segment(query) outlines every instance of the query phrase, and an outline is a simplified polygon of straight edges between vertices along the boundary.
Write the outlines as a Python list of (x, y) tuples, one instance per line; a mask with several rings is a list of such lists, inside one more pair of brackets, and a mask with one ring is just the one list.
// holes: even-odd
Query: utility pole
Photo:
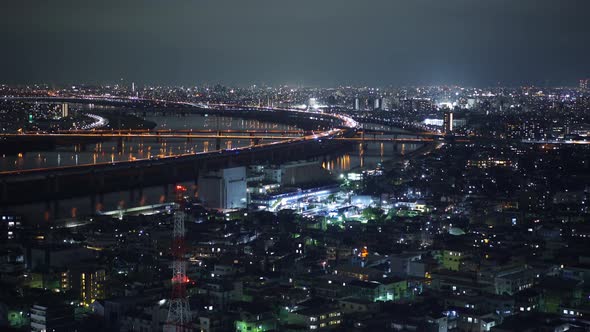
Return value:
[(173, 238), (171, 252), (172, 250), (173, 260), (172, 291), (167, 319), (164, 331), (171, 332), (186, 332), (191, 331), (191, 313), (188, 298), (186, 292), (186, 285), (189, 280), (186, 274), (186, 266), (185, 255), (186, 251), (185, 242), (185, 229), (184, 194), (187, 189), (183, 186), (177, 185), (175, 189), (176, 197), (177, 209), (174, 214)]

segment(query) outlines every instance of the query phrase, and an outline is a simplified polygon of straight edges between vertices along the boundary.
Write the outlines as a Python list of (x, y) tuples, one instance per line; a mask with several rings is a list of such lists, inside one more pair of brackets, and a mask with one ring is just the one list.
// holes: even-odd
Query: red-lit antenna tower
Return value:
[(166, 331), (182, 332), (191, 331), (191, 315), (190, 308), (186, 291), (186, 285), (189, 281), (186, 272), (186, 266), (185, 255), (186, 251), (185, 242), (185, 229), (184, 194), (187, 189), (183, 186), (177, 185), (175, 189), (177, 209), (174, 214), (174, 220), (172, 249), (173, 261), (172, 290), (165, 330)]

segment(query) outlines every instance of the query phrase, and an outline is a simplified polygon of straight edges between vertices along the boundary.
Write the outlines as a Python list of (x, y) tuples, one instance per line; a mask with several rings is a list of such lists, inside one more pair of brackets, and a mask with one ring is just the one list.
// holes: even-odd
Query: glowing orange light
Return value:
[(367, 258), (369, 253), (367, 248), (366, 246), (362, 248), (361, 251), (361, 258)]

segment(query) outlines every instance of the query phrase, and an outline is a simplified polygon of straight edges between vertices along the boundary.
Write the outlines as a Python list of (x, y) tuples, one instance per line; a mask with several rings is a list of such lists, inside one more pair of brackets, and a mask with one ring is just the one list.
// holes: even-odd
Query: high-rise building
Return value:
[(388, 110), (390, 109), (392, 105), (391, 104), (391, 99), (387, 97), (383, 97), (382, 99), (381, 97), (381, 109), (384, 110)]
[(589, 89), (588, 88), (588, 84), (590, 80), (590, 79), (581, 79), (579, 82), (579, 88), (583, 90)]
[(234, 167), (210, 172), (199, 178), (198, 187), (198, 191), (199, 197), (208, 207), (220, 209), (229, 209), (242, 208), (246, 207), (247, 199), (246, 171), (245, 167)]
[(353, 109), (356, 111), (360, 110), (360, 98), (356, 97), (354, 100)]
[(380, 110), (382, 105), (381, 98), (375, 98), (373, 101), (372, 105), (373, 110)]
[(419, 111), (420, 112), (429, 112), (433, 110), (434, 106), (434, 105), (431, 99), (425, 98), (416, 98), (413, 100), (414, 104), (414, 109)]
[(96, 300), (105, 298), (106, 270), (100, 267), (91, 265), (83, 265), (61, 272), (60, 275), (60, 288), (63, 290), (72, 290), (77, 293), (80, 300), (86, 304), (91, 304)]
[(443, 124), (443, 129), (445, 133), (451, 133), (453, 130), (453, 112), (451, 111), (447, 111), (444, 113)]
[(64, 118), (68, 116), (69, 114), (69, 107), (68, 103), (62, 103), (62, 118)]
[(401, 98), (400, 103), (401, 110), (408, 112), (413, 110), (413, 100), (411, 99), (402, 99)]

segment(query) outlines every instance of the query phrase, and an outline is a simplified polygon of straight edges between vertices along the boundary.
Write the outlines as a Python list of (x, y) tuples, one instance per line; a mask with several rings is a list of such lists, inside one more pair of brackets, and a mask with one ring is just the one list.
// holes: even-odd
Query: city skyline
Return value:
[(0, 183), (0, 330), (18, 332), (371, 332), (382, 331), (457, 332), (590, 331), (590, 37), (587, 26), (590, 0), (297, 0), (163, 0), (44, 1), (24, 0), (0, 3)]

